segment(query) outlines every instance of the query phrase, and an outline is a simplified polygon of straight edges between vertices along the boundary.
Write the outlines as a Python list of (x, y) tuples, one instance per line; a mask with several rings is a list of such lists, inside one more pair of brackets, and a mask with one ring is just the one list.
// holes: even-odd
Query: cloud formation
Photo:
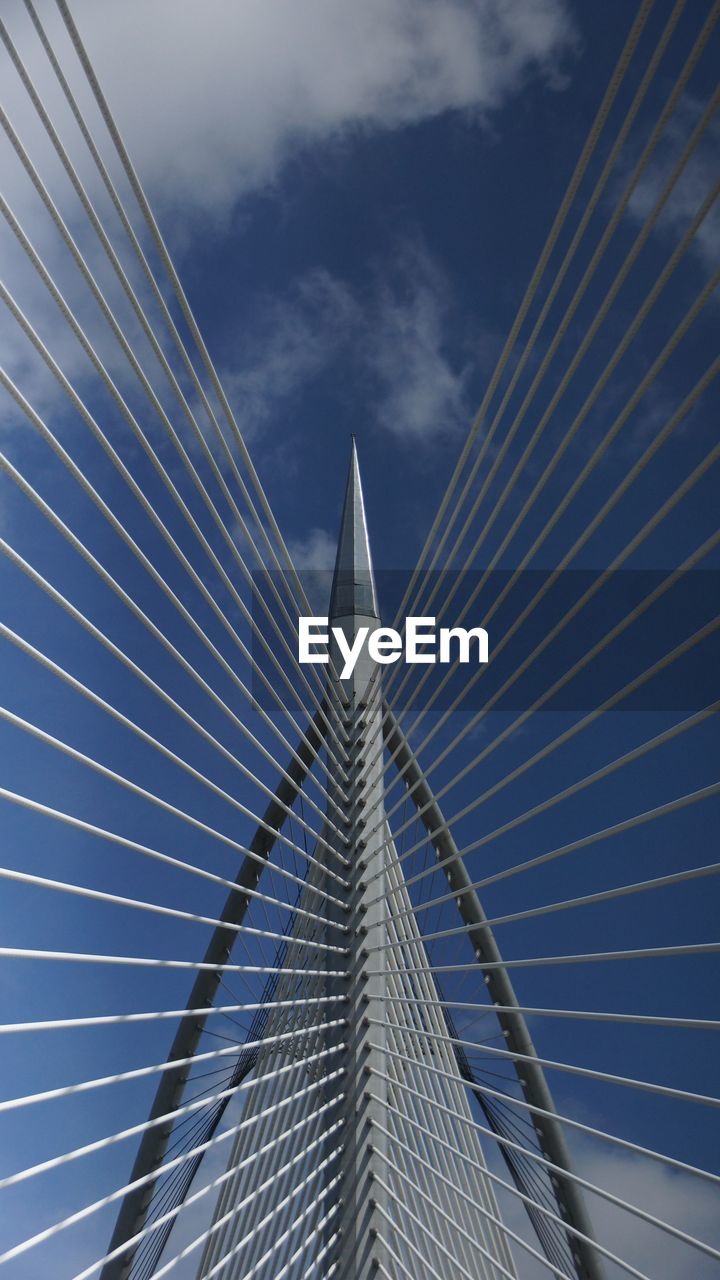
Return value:
[[(125, 0), (78, 0), (72, 11), (134, 160), (176, 252), (215, 230), (249, 193), (273, 186), (288, 161), (312, 149), (342, 142), (355, 134), (415, 125), (449, 111), (473, 112), (478, 118), (500, 107), (533, 76), (553, 82), (575, 38), (565, 0), (399, 0), (279, 0), (271, 6), (256, 0), (231, 5), (224, 0)], [(439, 273), (422, 252), (406, 253), (390, 282), (370, 284), (363, 298), (323, 270), (309, 271), (279, 299), (261, 304), (259, 331), (232, 385), (248, 430), (263, 423), (275, 404), (292, 394), (331, 362), (352, 336), (380, 420), (391, 432), (419, 440), (458, 424), (464, 413), (462, 372), (452, 366), (444, 347), (449, 294)], [(9, 65), (3, 92), (9, 115), (124, 328), (131, 334), (146, 367), (153, 368), (136, 321), (14, 70)], [(111, 371), (125, 389), (128, 368), (19, 161), (6, 139), (0, 136), (0, 154), (9, 202)], [(22, 5), (7, 16), (11, 35), (142, 298), (147, 297), (144, 281), (116, 228), (115, 216)], [(0, 226), (0, 252), (8, 265), (7, 283), (72, 380), (82, 388), (89, 365), (8, 228)], [(50, 411), (60, 392), (12, 321), (3, 327), (1, 358), (40, 411)], [(39, 13), (122, 193), (127, 189), (54, 4), (40, 3)], [(6, 421), (23, 420), (13, 407)]]
[(343, 351), (362, 323), (362, 309), (346, 285), (323, 268), (315, 268), (292, 281), (285, 293), (260, 295), (254, 303), (252, 332), (243, 331), (237, 364), (223, 375), (223, 381), (241, 416), (243, 432), (250, 438), (288, 404), (299, 390), (319, 374)]
[(296, 279), (283, 296), (265, 296), (254, 309), (253, 334), (242, 337), (240, 366), (228, 371), (223, 378), (239, 413), (243, 430), (249, 439), (287, 409), (296, 393), (340, 360), (362, 378), (376, 423), (394, 436), (422, 444), (453, 433), (468, 421), (469, 407), (465, 399), (466, 372), (450, 354), (449, 329), (454, 312), (450, 285), (441, 267), (417, 238), (395, 245), (392, 260), (376, 261), (364, 288), (353, 288), (324, 269), (316, 268)]
[(287, 544), (294, 565), (299, 569), (322, 572), (333, 570), (337, 547), (337, 541), (324, 528), (314, 527), (302, 538), (293, 540)]
[(383, 282), (377, 298), (373, 323), (368, 326), (363, 351), (367, 366), (377, 385), (378, 422), (392, 434), (418, 442), (450, 433), (467, 421), (468, 409), (464, 397), (466, 373), (453, 364), (447, 350), (447, 325), (452, 309), (451, 291), (443, 272), (418, 243), (413, 243), (399, 256), (392, 279)]
[(243, 194), (272, 182), (287, 159), (309, 144), (339, 138), (356, 129), (378, 130), (417, 123), (449, 110), (493, 111), (534, 74), (553, 80), (574, 35), (564, 0), (411, 0), (277, 0), (271, 5), (259, 0), (230, 5), (223, 0), (152, 0), (127, 0), (121, 5), (84, 0), (75, 5), (76, 20), (143, 175), (151, 177), (158, 196), (207, 211), (228, 208)]
[[(675, 1171), (667, 1166), (612, 1147), (580, 1140), (572, 1144), (576, 1171), (586, 1179), (630, 1204), (717, 1248), (720, 1243), (716, 1207), (716, 1191), (712, 1186), (690, 1175)], [(596, 1238), (613, 1254), (637, 1268), (643, 1275), (664, 1280), (711, 1280), (717, 1266), (710, 1258), (655, 1226), (591, 1193), (585, 1193)], [(515, 1196), (502, 1195), (502, 1212), (505, 1223), (536, 1248), (538, 1244), (521, 1203)], [(548, 1269), (517, 1247), (516, 1258), (524, 1280), (548, 1280)], [(625, 1269), (604, 1258), (603, 1268), (608, 1280), (621, 1280), (628, 1275)], [(490, 1167), (507, 1177), (494, 1152), (490, 1156)], [(659, 1141), (656, 1145), (661, 1150), (664, 1144)]]
[[(671, 193), (658, 222), (658, 229), (673, 246), (679, 241), (712, 192), (716, 177), (718, 148), (720, 144), (720, 126), (716, 117), (709, 125)], [(635, 189), (629, 204), (629, 215), (638, 223), (643, 223), (653, 209), (682, 154), (693, 131), (702, 115), (704, 104), (689, 94), (682, 102), (667, 126), (656, 155)], [(716, 200), (700, 224), (692, 244), (692, 249), (710, 269), (715, 266), (720, 248), (720, 209)]]

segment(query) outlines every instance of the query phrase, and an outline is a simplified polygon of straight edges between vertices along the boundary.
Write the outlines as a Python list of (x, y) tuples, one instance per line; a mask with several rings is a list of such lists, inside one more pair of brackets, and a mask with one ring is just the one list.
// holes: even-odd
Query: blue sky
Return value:
[[(325, 569), (332, 562), (351, 433), (357, 433), (375, 564), (403, 570), (414, 564), (627, 33), (631, 6), (550, 0), (265, 4), (85, 3), (72, 8), (157, 215), (288, 545), (300, 566)], [(273, 771), (4, 475), (0, 492), (0, 534), (271, 787)], [(2, 663), (3, 705), (242, 843), (252, 838), (252, 825), (6, 643)], [(3, 621), (254, 810), (263, 807), (258, 791), (6, 561), (2, 564)], [(717, 731), (709, 720), (668, 747), (467, 858), (476, 879), (717, 780)], [(233, 877), (233, 851), (106, 781), (14, 726), (2, 725), (3, 785), (111, 830)], [(491, 889), (485, 905), (492, 916), (715, 860), (717, 801), (713, 799)], [(7, 397), (0, 425), (4, 453), (238, 714), (247, 715), (241, 695)], [(712, 184), (716, 126), (710, 127), (473, 566), (485, 567)], [(222, 891), (6, 803), (2, 865), (210, 914), (222, 904)], [(707, 939), (716, 934), (717, 896), (712, 879), (499, 929), (500, 946), (515, 957)], [(239, 658), (228, 636), (6, 312), (0, 331), (1, 363), (230, 663)], [(500, 565), (513, 569), (718, 264), (718, 210), (709, 216)], [(6, 226), (0, 244), (6, 283), (244, 640), (249, 630)], [(4, 945), (192, 957), (200, 954), (208, 932), (199, 926), (3, 884)], [(477, 535), (713, 90), (717, 33), (696, 68), (472, 530)], [(521, 972), (520, 998), (531, 1005), (710, 1015), (718, 971), (705, 959)], [(534, 566), (552, 569), (717, 354), (717, 299), (705, 309), (541, 550)], [(7, 141), (2, 138), (6, 195), (234, 582), (241, 579)], [(718, 1085), (712, 1035), (538, 1020), (533, 1025), (540, 1053), (712, 1094)], [(2, 1020), (183, 1006), (188, 975), (5, 963)], [(677, 721), (677, 710), (612, 714), (456, 825), (461, 847)], [(577, 1117), (708, 1168), (717, 1157), (717, 1135), (703, 1110), (558, 1076), (557, 1105)], [(139, 1033), (94, 1030), (42, 1041), (14, 1038), (0, 1068), (6, 1096), (163, 1059), (170, 1036), (163, 1024)], [(583, 551), (577, 567), (602, 570), (715, 443), (717, 391), (705, 395)], [(708, 12), (692, 3), (681, 18), (529, 366), (533, 374)], [(168, 408), (173, 400), (10, 64), (3, 77), (10, 116)], [(153, 1091), (144, 1083), (57, 1106), (51, 1134), (40, 1106), (10, 1125), (4, 1160), (10, 1170), (143, 1117)], [(21, 1238), (127, 1177), (130, 1143), (37, 1191), (15, 1190), (1, 1243)], [(138, 290), (144, 285), (18, 0), (3, 16)], [(580, 1146), (579, 1162), (686, 1228), (711, 1236), (711, 1209), (690, 1184)], [(673, 569), (716, 528), (717, 477), (711, 470), (629, 562), (634, 569)], [(452, 815), (577, 718), (555, 712), (536, 716), (442, 802)], [(656, 3), (553, 262), (557, 266), (672, 8)], [(37, 5), (106, 158), (111, 151), (51, 4)], [(103, 1213), (56, 1253), (63, 1278), (101, 1253), (113, 1218)], [(682, 1260), (611, 1222), (611, 1230), (650, 1272), (662, 1256), (669, 1280), (685, 1275)], [(433, 777), (439, 786), (508, 722), (492, 714)], [(203, 477), (208, 471), (175, 406), (172, 417)], [(252, 713), (247, 721), (282, 761), (285, 750)], [(459, 729), (454, 721), (428, 746), (427, 765)], [(31, 1255), (7, 1268), (19, 1280), (38, 1275)], [(462, 938), (446, 948), (450, 960), (462, 958)]]

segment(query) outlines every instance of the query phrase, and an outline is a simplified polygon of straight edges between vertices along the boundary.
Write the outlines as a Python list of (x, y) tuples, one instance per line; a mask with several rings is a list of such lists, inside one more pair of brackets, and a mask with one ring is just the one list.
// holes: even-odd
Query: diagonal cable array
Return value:
[[(708, 68), (717, 57), (719, 4), (641, 0), (414, 568), (397, 592), (395, 625), (420, 614), (455, 629), (481, 621), (491, 635), (488, 664), (367, 665), (344, 679), (336, 647), (324, 672), (298, 664), (296, 618), (313, 612), (212, 354), (67, 0), (15, 0), (0, 20), (5, 71), (25, 106), (0, 120), (33, 214), (1, 201), (22, 289), (0, 281), (6, 321), (24, 357), (0, 376), (13, 422), (0, 462), (13, 516), (3, 531), (5, 617), (0, 624), (8, 680), (0, 715), (7, 765), (0, 792), (7, 835), (2, 861), (4, 987), (0, 1273), (91, 1280), (426, 1277), (496, 1280), (547, 1274), (566, 1280), (713, 1274), (719, 1263), (716, 1044), (717, 856), (718, 569), (716, 395), (717, 185), (698, 164), (716, 139), (718, 94)], [(381, 621), (354, 445), (329, 611), (348, 637)]]

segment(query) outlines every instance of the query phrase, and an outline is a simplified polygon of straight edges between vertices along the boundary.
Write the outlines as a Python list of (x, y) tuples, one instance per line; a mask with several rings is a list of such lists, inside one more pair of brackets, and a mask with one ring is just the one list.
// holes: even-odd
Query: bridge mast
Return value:
[[(384, 1173), (378, 1147), (386, 1124), (387, 1062), (384, 1050), (386, 1007), (387, 906), (384, 895), (386, 849), (382, 828), (365, 838), (366, 830), (377, 827), (383, 808), (383, 790), (381, 702), (372, 678), (375, 668), (365, 646), (350, 678), (340, 682), (348, 738), (345, 765), (348, 782), (338, 779), (338, 803), (343, 808), (350, 847), (342, 851), (348, 859), (346, 915), (348, 935), (347, 979), (334, 979), (348, 997), (345, 1061), (344, 1137), (339, 1194), (341, 1201), (338, 1273), (349, 1280), (370, 1280), (381, 1262), (383, 1223), (380, 1207), (385, 1195), (376, 1178)], [(353, 440), (329, 609), (329, 626), (341, 629), (350, 644), (364, 626), (373, 632), (380, 624), (356, 446)], [(330, 652), (333, 671), (340, 672), (344, 663), (334, 640)], [(366, 774), (365, 761), (375, 761)]]

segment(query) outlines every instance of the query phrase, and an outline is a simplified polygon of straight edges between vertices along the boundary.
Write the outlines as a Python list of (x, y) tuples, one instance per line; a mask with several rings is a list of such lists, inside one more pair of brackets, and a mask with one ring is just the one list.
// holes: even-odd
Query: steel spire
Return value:
[(353, 436), (348, 474), (331, 592), (329, 613), (331, 622), (350, 616), (366, 619), (379, 619), (379, 614), (366, 520), (363, 493), (355, 437)]

